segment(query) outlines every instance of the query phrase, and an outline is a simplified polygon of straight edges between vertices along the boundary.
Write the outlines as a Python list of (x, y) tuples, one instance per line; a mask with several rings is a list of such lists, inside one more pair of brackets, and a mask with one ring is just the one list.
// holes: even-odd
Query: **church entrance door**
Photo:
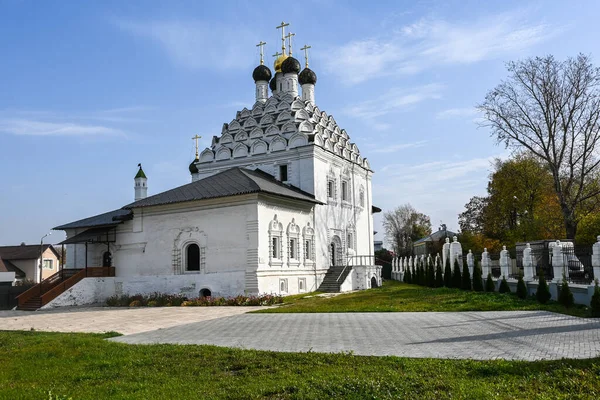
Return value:
[(342, 256), (342, 246), (341, 239), (336, 234), (332, 239), (330, 246), (330, 261), (332, 266), (339, 266), (343, 265)]

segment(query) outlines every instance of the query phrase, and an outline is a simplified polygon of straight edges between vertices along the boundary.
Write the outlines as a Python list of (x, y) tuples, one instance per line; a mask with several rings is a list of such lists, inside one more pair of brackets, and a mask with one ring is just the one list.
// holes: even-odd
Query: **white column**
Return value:
[(534, 276), (534, 271), (533, 258), (531, 254), (531, 248), (529, 243), (527, 243), (525, 248), (523, 251), (523, 258), (524, 276), (524, 280), (527, 281), (532, 281)]
[(471, 277), (473, 277), (474, 269), (474, 255), (473, 255), (471, 250), (469, 250), (469, 252), (467, 255), (467, 264), (469, 271)]
[(509, 272), (510, 256), (508, 250), (506, 250), (506, 246), (503, 246), (503, 250), (500, 253), (500, 262), (499, 260), (501, 271), (501, 277), (508, 278)]
[(270, 84), (266, 81), (257, 81), (256, 84), (256, 101), (259, 102), (264, 103), (267, 101), (268, 97), (268, 84)]
[(564, 260), (562, 254), (562, 248), (561, 244), (558, 239), (552, 249), (552, 264), (554, 275), (553, 281), (558, 282), (562, 282), (562, 275), (564, 271)]
[(302, 99), (311, 103), (314, 105), (315, 103), (315, 96), (314, 92), (315, 88), (315, 85), (306, 83), (301, 86), (302, 90)]
[(482, 254), (482, 263), (481, 261), (482, 273), (483, 277), (487, 279), (487, 277), (490, 272), (490, 257), (488, 251), (487, 253), (487, 248), (484, 248), (484, 252)]
[(593, 248), (592, 263), (593, 269), (594, 279), (599, 279), (600, 281), (600, 235), (598, 236), (597, 237), (597, 242), (593, 245), (592, 250)]

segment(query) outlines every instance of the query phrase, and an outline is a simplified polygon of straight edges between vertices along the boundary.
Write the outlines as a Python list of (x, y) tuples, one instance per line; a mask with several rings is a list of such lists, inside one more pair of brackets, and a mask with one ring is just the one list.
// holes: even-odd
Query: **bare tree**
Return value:
[(431, 233), (431, 224), (430, 219), (427, 215), (420, 213), (409, 204), (407, 203), (393, 210), (384, 213), (382, 223), (386, 233), (386, 239), (393, 247), (397, 255), (410, 255), (412, 252), (412, 243), (416, 240)]
[(600, 192), (598, 183), (600, 159), (599, 155), (600, 137), (599, 123), (600, 119), (600, 69), (593, 66), (588, 56), (580, 54), (575, 58), (570, 58), (565, 61), (558, 61), (552, 56), (531, 58), (521, 61), (508, 63), (509, 77), (486, 95), (485, 101), (477, 107), (483, 113), (485, 121), (481, 125), (491, 128), (498, 141), (513, 149), (526, 149), (545, 162), (552, 173), (554, 188), (558, 196), (568, 238), (574, 238), (579, 220), (596, 205)]

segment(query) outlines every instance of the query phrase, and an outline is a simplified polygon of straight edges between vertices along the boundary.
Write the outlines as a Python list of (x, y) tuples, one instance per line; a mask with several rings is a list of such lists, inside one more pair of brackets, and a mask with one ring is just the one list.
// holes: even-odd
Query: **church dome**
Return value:
[(191, 174), (197, 173), (199, 172), (197, 167), (195, 163), (199, 161), (197, 157), (189, 166), (189, 170)]
[(281, 54), (275, 61), (274, 64), (274, 68), (276, 72), (281, 72), (282, 63), (286, 60), (289, 56), (285, 54)]
[(281, 72), (285, 74), (290, 73), (294, 73), (298, 74), (300, 72), (301, 68), (300, 62), (296, 59), (295, 58), (290, 56), (281, 64)]
[(299, 82), (301, 85), (306, 84), (316, 84), (317, 80), (317, 77), (314, 71), (313, 72), (310, 68), (306, 67), (299, 75)]
[(269, 86), (271, 90), (273, 92), (277, 90), (276, 82), (277, 76), (281, 74), (281, 72), (277, 72), (273, 78), (271, 80), (269, 84)]
[(268, 81), (271, 79), (272, 75), (271, 71), (267, 66), (263, 65), (258, 65), (254, 70), (252, 76), (255, 82), (260, 81)]

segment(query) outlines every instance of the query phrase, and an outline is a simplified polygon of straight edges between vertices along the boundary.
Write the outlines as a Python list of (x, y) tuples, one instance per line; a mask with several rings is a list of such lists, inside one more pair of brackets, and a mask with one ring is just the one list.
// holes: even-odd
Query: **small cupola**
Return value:
[(300, 50), (304, 50), (305, 54), (305, 68), (299, 73), (298, 80), (302, 89), (302, 100), (309, 102), (314, 105), (315, 103), (315, 95), (314, 90), (317, 79), (316, 73), (308, 67), (308, 50), (311, 46), (306, 45)]
[(147, 178), (144, 172), (141, 163), (137, 165), (139, 168), (137, 174), (135, 175), (134, 182), (135, 201), (143, 199), (147, 197)]
[(252, 76), (255, 82), (256, 88), (256, 94), (255, 92), (257, 102), (265, 103), (268, 98), (268, 93), (269, 81), (271, 80), (272, 76), (271, 70), (264, 64), (263, 51), (263, 46), (267, 43), (262, 41), (256, 46), (260, 48), (260, 64), (254, 70)]

